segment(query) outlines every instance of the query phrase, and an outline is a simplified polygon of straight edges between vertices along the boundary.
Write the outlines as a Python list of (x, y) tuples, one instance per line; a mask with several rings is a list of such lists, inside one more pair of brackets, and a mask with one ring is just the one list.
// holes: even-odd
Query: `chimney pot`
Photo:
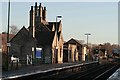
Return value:
[(31, 11), (33, 11), (33, 6), (31, 6)]
[(35, 6), (37, 6), (37, 2), (35, 2)]
[(46, 7), (44, 7), (44, 10), (46, 10)]
[(40, 5), (38, 6), (41, 6), (41, 2)]

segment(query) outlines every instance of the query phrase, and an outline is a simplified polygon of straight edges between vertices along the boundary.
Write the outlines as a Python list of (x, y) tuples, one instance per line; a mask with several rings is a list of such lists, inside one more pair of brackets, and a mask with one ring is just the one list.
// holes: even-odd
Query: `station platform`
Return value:
[(115, 73), (114, 73), (106, 80), (120, 80), (120, 68), (116, 70)]
[[(72, 67), (85, 65), (90, 64), (95, 62), (97, 61), (92, 61), (94, 62), (83, 62), (85, 63), (80, 62), (82, 63), (78, 62), (70, 63), (66, 62), (68, 63), (56, 64), (43, 64), (31, 66), (33, 65), (30, 66), (26, 66), (21, 68), (19, 68), (15, 70), (3, 71), (2, 74), (2, 79), (0, 79), (0, 80), (9, 79), (15, 78), (23, 76), (26, 76), (39, 73), (43, 73), (55, 70), (60, 70), (66, 68)], [(107, 80), (120, 80), (120, 67), (119, 69), (115, 71), (115, 73), (110, 76)]]
[[(76, 65), (81, 64), (79, 61), (79, 63), (77, 62), (75, 63), (69, 63), (55, 64), (44, 64), (32, 66), (33, 65), (29, 66), (28, 66), (16, 69), (17, 70), (3, 71), (2, 74), (2, 79), (9, 79), (22, 76), (24, 75), (28, 76), (26, 75), (36, 73), (38, 72), (38, 73), (42, 72), (51, 71), (55, 69), (58, 69), (64, 67)], [(88, 63), (88, 62), (87, 61), (87, 63)]]
[(57, 72), (68, 69), (71, 69), (81, 66), (85, 65), (83, 66), (88, 66), (94, 64), (94, 65), (98, 65), (98, 61), (88, 61), (90, 62), (86, 61), (88, 62), (77, 62), (71, 63), (73, 62), (69, 63), (71, 62), (67, 63), (69, 62), (65, 63), (57, 64), (43, 64), (37, 65), (31, 66), (33, 65), (29, 66), (28, 66), (16, 69), (17, 70), (3, 71), (2, 74), (2, 79), (5, 80), (3, 79), (7, 80), (5, 79), (9, 80), (7, 79), (13, 79), (22, 77), (29, 76), (37, 74), (44, 74), (45, 73), (57, 71)]

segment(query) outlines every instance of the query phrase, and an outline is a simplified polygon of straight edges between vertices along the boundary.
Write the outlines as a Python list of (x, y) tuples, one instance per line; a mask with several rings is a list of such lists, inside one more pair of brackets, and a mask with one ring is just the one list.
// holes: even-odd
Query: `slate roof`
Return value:
[[(35, 30), (38, 31), (52, 31), (48, 28), (49, 27), (43, 24), (44, 23), (39, 23), (39, 25), (35, 27)], [(29, 26), (28, 29), (32, 29), (33, 26)]]
[(55, 33), (55, 31), (37, 31), (36, 34), (36, 39), (38, 43), (38, 45), (52, 45)]
[(55, 26), (55, 30), (56, 32), (56, 28), (57, 30), (58, 42), (60, 38), (61, 30), (59, 33), (58, 31), (60, 26), (59, 26), (61, 22), (60, 20), (59, 22), (57, 22), (57, 29), (56, 27), (56, 22), (48, 22), (47, 28), (48, 27), (52, 32), (53, 25)]
[(69, 43), (73, 44), (77, 44), (76, 43), (80, 45), (83, 45), (83, 40), (80, 40), (74, 39), (73, 38), (71, 39), (64, 44), (69, 44)]
[[(37, 45), (52, 45), (55, 34), (55, 31), (52, 31), (53, 25), (55, 24), (51, 23), (48, 23), (50, 24), (44, 25), (43, 23), (39, 23), (41, 24), (34, 29), (36, 29), (35, 32), (35, 36), (37, 43)], [(29, 27), (28, 29), (32, 28), (33, 27)]]
[(40, 23), (40, 25), (36, 27), (36, 32), (37, 30), (44, 31), (51, 31), (47, 26), (42, 23)]
[(57, 21), (57, 26), (56, 28), (56, 22), (48, 22), (49, 25), (53, 25), (54, 23), (55, 29), (56, 30), (57, 27), (57, 31), (58, 32), (60, 26), (59, 26), (61, 22), (60, 20), (58, 23)]
[(33, 35), (30, 35), (28, 30), (23, 26), (21, 30), (20, 28), (20, 30), (10, 41), (10, 42), (14, 42), (20, 45), (24, 44), (26, 41), (31, 40), (32, 36)]
[(84, 42), (84, 40), (80, 40), (74, 39), (78, 44), (83, 44)]
[[(35, 37), (38, 45), (52, 45), (55, 34), (55, 31), (52, 31), (53, 25), (55, 22), (51, 22), (49, 25), (45, 25), (41, 23), (40, 24), (40, 25), (36, 27), (35, 33)], [(30, 33), (24, 26), (13, 38), (11, 41), (12, 43), (13, 40), (17, 42), (15, 43), (21, 44), (21, 45), (25, 43), (28, 39), (31, 39), (28, 37), (32, 37), (32, 33), (30, 36)], [(58, 36), (58, 40), (60, 36), (60, 32), (58, 32), (57, 34)], [(32, 29), (32, 26), (29, 26), (28, 28), (29, 30)]]
[(55, 24), (52, 23), (48, 23), (48, 25), (46, 25), (52, 32), (53, 26)]
[[(48, 24), (46, 25), (42, 24), (44, 23), (39, 23), (39, 25), (35, 27), (35, 37), (38, 45), (52, 45), (55, 34), (55, 31), (52, 31), (53, 27), (54, 24), (56, 28), (56, 22), (48, 22)], [(18, 37), (20, 38), (16, 41), (18, 42), (16, 43), (21, 42), (23, 45), (24, 43), (25, 42), (29, 39), (31, 38), (27, 38), (29, 37), (27, 36), (32, 37), (32, 33), (30, 36), (30, 31), (28, 31), (24, 26), (15, 36), (11, 41), (15, 40), (17, 36)], [(59, 22), (57, 22), (57, 28), (54, 29), (57, 29), (58, 41), (60, 38), (60, 36), (61, 32), (58, 32), (59, 26), (61, 21)], [(28, 29), (31, 30), (32, 30), (32, 26), (29, 26)], [(20, 37), (17, 35), (22, 35)]]

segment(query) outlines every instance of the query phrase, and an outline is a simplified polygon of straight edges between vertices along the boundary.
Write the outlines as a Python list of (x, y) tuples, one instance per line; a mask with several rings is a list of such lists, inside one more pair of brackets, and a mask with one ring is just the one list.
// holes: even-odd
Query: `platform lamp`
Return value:
[(85, 34), (87, 37), (87, 55), (89, 58), (89, 54), (88, 51), (89, 53), (88, 48), (88, 39), (91, 34), (89, 33), (85, 33)]

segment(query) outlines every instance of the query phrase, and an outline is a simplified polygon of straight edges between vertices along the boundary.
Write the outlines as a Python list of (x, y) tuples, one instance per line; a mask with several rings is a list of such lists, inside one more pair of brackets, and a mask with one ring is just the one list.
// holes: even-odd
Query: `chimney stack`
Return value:
[(34, 20), (35, 18), (34, 24), (35, 22), (35, 26), (36, 28), (37, 20), (37, 14), (38, 16), (37, 9), (37, 2), (35, 2), (35, 13)]
[(31, 6), (30, 15), (30, 26), (33, 26), (33, 6)]
[(39, 18), (40, 22), (42, 22), (42, 7), (40, 2), (39, 9), (39, 16), (40, 20)]
[(43, 20), (46, 21), (46, 7), (44, 7), (43, 12)]
[(45, 23), (46, 21), (46, 7), (42, 7), (41, 2), (38, 7), (37, 2), (35, 2), (35, 6), (31, 6), (30, 15), (30, 24), (29, 22), (30, 26), (34, 26), (35, 27), (40, 26), (38, 25), (42, 22)]

